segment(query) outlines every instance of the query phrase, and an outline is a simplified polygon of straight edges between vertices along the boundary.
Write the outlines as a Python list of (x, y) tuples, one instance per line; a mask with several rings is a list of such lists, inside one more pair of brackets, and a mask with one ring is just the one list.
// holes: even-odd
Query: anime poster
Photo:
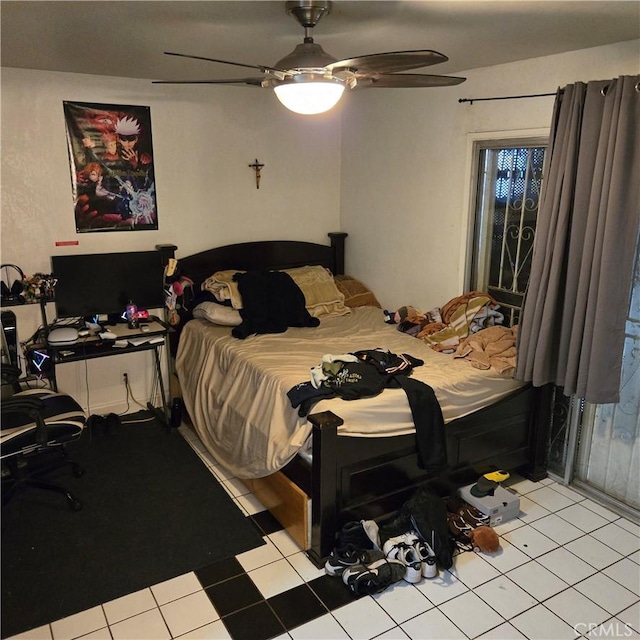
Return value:
[(63, 101), (67, 140), (70, 160), (76, 232), (157, 230), (158, 226), (152, 144), (150, 108), (141, 106), (126, 106), (71, 102)]

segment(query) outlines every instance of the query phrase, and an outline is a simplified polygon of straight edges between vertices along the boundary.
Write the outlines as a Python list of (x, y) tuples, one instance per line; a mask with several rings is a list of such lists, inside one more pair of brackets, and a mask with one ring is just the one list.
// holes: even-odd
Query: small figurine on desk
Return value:
[(129, 301), (126, 308), (126, 315), (128, 328), (135, 329), (139, 327), (138, 310), (136, 305), (133, 301)]

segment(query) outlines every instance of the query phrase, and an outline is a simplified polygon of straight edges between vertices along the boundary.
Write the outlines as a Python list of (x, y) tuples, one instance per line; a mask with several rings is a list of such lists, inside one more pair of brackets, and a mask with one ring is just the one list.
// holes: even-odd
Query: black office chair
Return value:
[[(80, 405), (67, 394), (55, 392), (49, 389), (33, 389), (21, 390), (19, 379), (20, 371), (12, 365), (2, 363), (2, 382), (3, 396), (1, 408), (0, 455), (2, 471), (2, 502), (3, 506), (20, 491), (34, 487), (63, 494), (71, 509), (77, 511), (82, 509), (82, 502), (64, 487), (40, 478), (64, 465), (70, 465), (74, 476), (80, 477), (85, 471), (67, 456), (65, 444), (81, 436), (87, 418)], [(9, 397), (4, 397), (6, 390), (10, 391)]]

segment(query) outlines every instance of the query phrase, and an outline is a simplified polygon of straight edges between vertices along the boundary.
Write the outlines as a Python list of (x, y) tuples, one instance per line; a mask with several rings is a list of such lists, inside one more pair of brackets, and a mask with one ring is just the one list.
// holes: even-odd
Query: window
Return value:
[(530, 271), (542, 178), (542, 172), (547, 141), (537, 139), (530, 141), (477, 141), (474, 153), (477, 163), (477, 186), (475, 196), (475, 212), (470, 280), (470, 289), (486, 291), (499, 303), (505, 315), (505, 324), (513, 325), (518, 323), (519, 314)]

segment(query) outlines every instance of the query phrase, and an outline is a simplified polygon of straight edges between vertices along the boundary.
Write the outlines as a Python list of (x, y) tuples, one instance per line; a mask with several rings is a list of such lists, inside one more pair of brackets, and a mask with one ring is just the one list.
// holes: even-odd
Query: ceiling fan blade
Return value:
[(151, 82), (154, 84), (227, 84), (244, 85), (262, 87), (263, 78), (237, 78), (235, 79), (200, 80), (155, 80)]
[(376, 88), (418, 88), (448, 86), (452, 86), (460, 84), (467, 79), (463, 77), (419, 74), (381, 74), (375, 76), (359, 78), (355, 89)]
[(283, 71), (283, 70), (268, 66), (262, 65), (253, 65), (242, 63), (225, 60), (193, 55), (171, 52), (163, 52), (167, 55), (192, 59), (207, 61), (253, 69), (257, 69), (263, 72), (270, 71)]
[(404, 51), (373, 54), (341, 60), (324, 67), (334, 72), (344, 69), (350, 69), (362, 73), (380, 72), (385, 73), (395, 73), (446, 62), (448, 57), (435, 51), (429, 50), (410, 50)]

